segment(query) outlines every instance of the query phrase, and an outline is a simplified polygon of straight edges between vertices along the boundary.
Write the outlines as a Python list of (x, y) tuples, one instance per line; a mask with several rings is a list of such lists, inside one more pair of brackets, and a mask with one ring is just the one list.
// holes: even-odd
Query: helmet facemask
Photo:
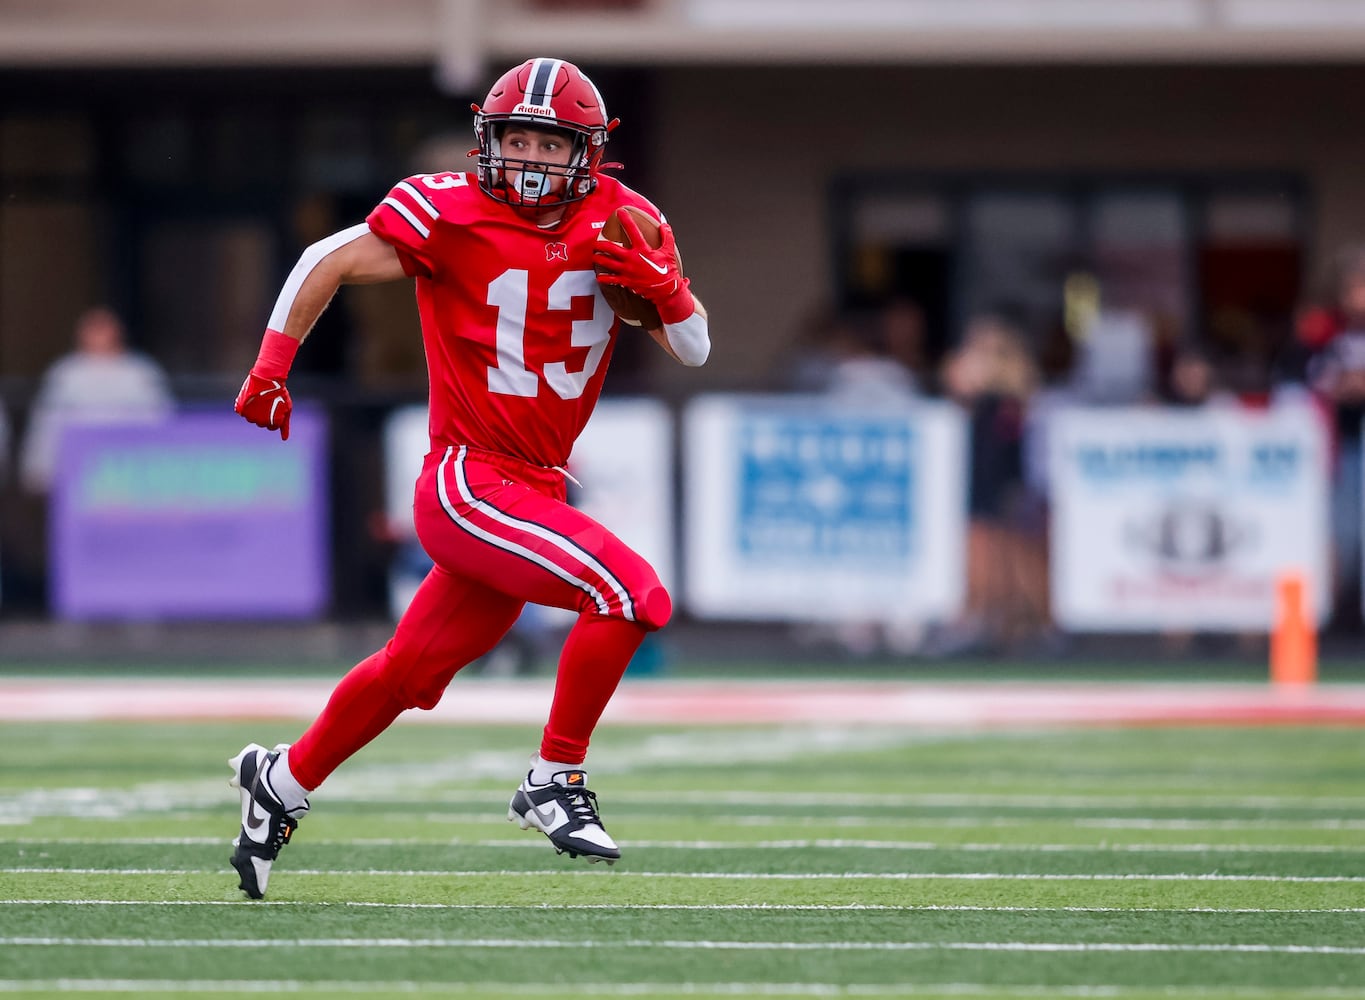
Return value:
[[(590, 193), (595, 185), (594, 173), (606, 136), (605, 129), (591, 132), (542, 121), (506, 116), (480, 115), (476, 125), (479, 142), (477, 169), (481, 189), (495, 199), (519, 208), (538, 209), (556, 206), (580, 200)], [(504, 155), (502, 141), (504, 134), (514, 125), (560, 135), (572, 145), (568, 164), (558, 164)]]

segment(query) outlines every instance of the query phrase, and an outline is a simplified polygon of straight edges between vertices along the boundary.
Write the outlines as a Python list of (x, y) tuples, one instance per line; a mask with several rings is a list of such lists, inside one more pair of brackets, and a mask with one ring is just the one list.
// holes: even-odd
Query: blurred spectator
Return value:
[[(889, 352), (889, 336), (895, 336), (902, 347), (910, 346), (918, 334), (906, 328), (895, 313), (864, 314), (844, 320), (830, 365), (826, 392), (831, 398), (851, 406), (877, 406), (901, 403), (917, 398), (919, 391), (915, 375), (904, 362)], [(844, 651), (859, 656), (871, 655), (883, 646), (895, 653), (909, 652), (917, 648), (922, 638), (922, 626), (913, 616), (913, 609), (906, 608), (906, 618), (892, 621), (847, 622), (835, 629), (835, 639)]]
[(1222, 377), (1210, 354), (1202, 347), (1191, 344), (1183, 344), (1177, 347), (1162, 381), (1158, 399), (1168, 406), (1189, 408), (1210, 405), (1236, 405), (1238, 398), (1224, 386)]
[(791, 346), (792, 350), (783, 367), (782, 387), (794, 392), (824, 392), (829, 386), (833, 365), (846, 351), (845, 345), (853, 335), (849, 321), (830, 306), (821, 306), (809, 312)]
[(1334, 285), (1335, 301), (1327, 308), (1307, 310), (1299, 319), (1299, 339), (1313, 348), (1307, 364), (1307, 382), (1328, 414), (1335, 437), (1332, 500), (1335, 605), (1338, 622), (1344, 613), (1353, 621), (1359, 622), (1360, 596), (1362, 493), (1362, 422), (1365, 418), (1365, 245), (1347, 247), (1338, 257)]
[[(849, 406), (874, 406), (901, 403), (919, 398), (919, 388), (913, 372), (887, 349), (889, 333), (895, 330), (897, 343), (908, 346), (919, 334), (903, 325), (902, 318), (889, 319), (889, 313), (839, 313), (827, 309), (814, 314), (800, 337), (786, 376), (786, 388), (796, 392), (822, 394)], [(846, 655), (870, 657), (883, 648), (895, 653), (907, 653), (918, 647), (924, 628), (911, 609), (906, 609), (906, 619), (893, 621), (851, 620), (834, 624), (816, 623), (798, 629), (804, 643), (831, 643)]]
[(1094, 405), (1123, 405), (1137, 403), (1149, 398), (1153, 390), (1156, 347), (1154, 330), (1149, 318), (1137, 312), (1101, 310), (1084, 331), (1071, 374), (1073, 390), (1079, 401)]
[(926, 382), (927, 366), (926, 323), (923, 309), (912, 299), (897, 297), (888, 301), (879, 312), (878, 323), (880, 329), (881, 345), (889, 357), (899, 362), (912, 376), (917, 386), (922, 389)]
[(966, 409), (969, 421), (967, 579), (966, 607), (962, 618), (943, 629), (925, 648), (930, 655), (955, 655), (1024, 645), (1052, 638), (1048, 609), (1045, 528), (1041, 499), (1027, 487), (1024, 459), (1024, 430), (1029, 402), (1038, 387), (1039, 373), (1022, 333), (1001, 318), (987, 315), (970, 320), (959, 348), (945, 359), (942, 375), (945, 392)]
[[(1183, 343), (1177, 345), (1161, 380), (1157, 402), (1167, 408), (1192, 410), (1203, 407), (1233, 407), (1243, 405), (1243, 401), (1227, 387), (1225, 375), (1208, 351), (1200, 345)], [(1219, 641), (1213, 636), (1190, 629), (1167, 628), (1160, 631), (1161, 647), (1166, 656), (1189, 656), (1200, 643), (1217, 650)], [(1250, 658), (1259, 648), (1264, 633), (1249, 631), (1238, 634), (1235, 641), (1241, 654)], [(1168, 529), (1174, 533), (1180, 529), (1173, 526)], [(1179, 523), (1173, 516), (1172, 525)]]
[(850, 336), (842, 343), (842, 353), (833, 359), (826, 391), (837, 397), (864, 404), (877, 404), (914, 398), (919, 392), (913, 372), (900, 361), (886, 352), (880, 329), (868, 321), (850, 324)]
[(164, 372), (154, 361), (127, 348), (123, 324), (111, 309), (101, 306), (84, 311), (75, 325), (74, 350), (55, 361), (44, 374), (31, 410), (21, 457), (21, 474), (24, 487), (34, 493), (47, 493), (51, 483), (62, 433), (67, 427), (80, 424), (156, 423), (170, 416), (174, 403)]
[(825, 312), (817, 315), (804, 333), (788, 375), (788, 387), (797, 392), (821, 392), (864, 403), (875, 403), (912, 398), (918, 394), (918, 385), (914, 374), (901, 359), (888, 351), (888, 333), (894, 331), (902, 345), (910, 344), (914, 334), (907, 335), (902, 323), (883, 321), (884, 317), (870, 314), (841, 314)]

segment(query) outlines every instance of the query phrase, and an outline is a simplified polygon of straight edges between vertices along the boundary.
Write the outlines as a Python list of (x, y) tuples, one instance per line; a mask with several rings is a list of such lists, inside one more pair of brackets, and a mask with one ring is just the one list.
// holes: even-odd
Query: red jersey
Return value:
[(541, 466), (563, 466), (596, 403), (621, 325), (601, 294), (592, 265), (592, 247), (607, 217), (622, 205), (634, 205), (660, 219), (657, 207), (615, 179), (600, 176), (595, 190), (571, 209), (568, 219), (554, 229), (542, 229), (512, 208), (484, 195), (473, 173), (416, 175), (398, 183), (366, 219), (371, 230), (396, 248), (405, 271), (415, 279), (430, 386), (430, 436), (433, 450), (462, 444), (511, 455)]

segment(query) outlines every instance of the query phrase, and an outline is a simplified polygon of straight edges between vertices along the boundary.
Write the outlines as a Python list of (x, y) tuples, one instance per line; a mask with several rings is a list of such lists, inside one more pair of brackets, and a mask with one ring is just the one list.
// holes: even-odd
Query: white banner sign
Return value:
[(965, 480), (963, 419), (956, 407), (938, 402), (858, 409), (823, 397), (702, 396), (691, 401), (684, 414), (686, 599), (691, 611), (702, 618), (744, 619), (929, 622), (955, 615), (963, 598)]
[(1051, 547), (1053, 613), (1059, 625), (1070, 630), (1153, 630), (1174, 629), (1269, 630), (1273, 621), (1277, 580), (1287, 571), (1303, 574), (1314, 614), (1322, 620), (1330, 609), (1328, 543), (1327, 441), (1320, 419), (1306, 407), (1292, 406), (1263, 411), (1218, 408), (1176, 412), (1146, 408), (1059, 410), (1050, 424), (1052, 486)]

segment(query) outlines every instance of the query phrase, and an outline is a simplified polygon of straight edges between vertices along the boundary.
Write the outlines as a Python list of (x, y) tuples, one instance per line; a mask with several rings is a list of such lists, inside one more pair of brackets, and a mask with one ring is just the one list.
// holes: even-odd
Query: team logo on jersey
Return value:
[(546, 244), (545, 249), (547, 262), (554, 262), (556, 259), (568, 262), (568, 247), (566, 243), (560, 242), (551, 242)]

